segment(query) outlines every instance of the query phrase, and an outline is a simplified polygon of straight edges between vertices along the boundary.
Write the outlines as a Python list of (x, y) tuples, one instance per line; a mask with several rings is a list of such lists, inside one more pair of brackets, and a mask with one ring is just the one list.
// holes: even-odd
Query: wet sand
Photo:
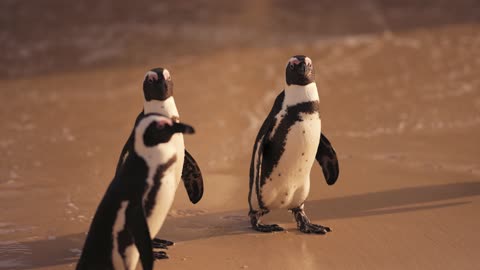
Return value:
[[(142, 104), (141, 85), (145, 71), (157, 65), (170, 69), (175, 85), (174, 94), (182, 121), (194, 125), (198, 134), (186, 137), (186, 144), (201, 166), (205, 181), (205, 197), (196, 205), (191, 205), (183, 187), (179, 187), (171, 214), (158, 236), (177, 242), (168, 252), (170, 259), (154, 263), (156, 269), (478, 269), (480, 245), (480, 146), (480, 30), (479, 5), (471, 1), (460, 1), (454, 5), (444, 1), (422, 5), (407, 3), (396, 5), (387, 1), (373, 1), (361, 5), (306, 2), (304, 7), (294, 12), (287, 3), (275, 4), (271, 1), (237, 3), (231, 6), (214, 1), (197, 4), (167, 4), (142, 12), (143, 1), (134, 7), (122, 2), (121, 8), (110, 10), (104, 1), (96, 7), (89, 0), (61, 13), (65, 7), (54, 1), (29, 9), (14, 1), (4, 1), (0, 18), (6, 27), (0, 33), (2, 52), (0, 70), (0, 191), (0, 269), (74, 269), (92, 216), (112, 177), (118, 156)], [(301, 52), (313, 58), (321, 102), (322, 127), (339, 154), (341, 174), (337, 184), (327, 187), (317, 163), (312, 172), (312, 188), (305, 209), (314, 222), (330, 226), (334, 231), (325, 236), (300, 234), (296, 229), (291, 213), (276, 210), (265, 219), (288, 228), (287, 233), (263, 234), (251, 231), (247, 217), (248, 171), (254, 138), (284, 83), (284, 65), (290, 56)], [(304, 24), (293, 18), (304, 13)], [(88, 20), (81, 17), (89, 9)]]

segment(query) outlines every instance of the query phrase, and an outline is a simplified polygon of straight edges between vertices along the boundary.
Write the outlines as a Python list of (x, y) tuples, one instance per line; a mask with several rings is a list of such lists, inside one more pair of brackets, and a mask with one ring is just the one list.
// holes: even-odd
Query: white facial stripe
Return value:
[[(289, 59), (288, 64), (293, 64), (298, 65), (301, 61), (295, 57), (293, 57)], [(312, 61), (309, 57), (305, 57), (305, 58), (304, 62), (308, 65), (312, 65)]]
[(165, 80), (169, 80), (170, 78), (170, 74), (168, 70), (166, 69), (164, 69), (163, 74)]
[(145, 76), (145, 78), (148, 78), (149, 80), (156, 81), (158, 80), (158, 76), (155, 72), (151, 71), (148, 71)]
[(308, 65), (312, 65), (312, 60), (308, 57), (305, 58), (305, 63)]
[(299, 61), (296, 57), (293, 57), (289, 59), (288, 64), (294, 64), (296, 65), (300, 63), (300, 59)]

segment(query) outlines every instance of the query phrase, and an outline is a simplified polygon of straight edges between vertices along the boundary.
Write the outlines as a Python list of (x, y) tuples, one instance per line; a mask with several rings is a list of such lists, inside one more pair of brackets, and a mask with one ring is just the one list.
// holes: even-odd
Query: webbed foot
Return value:
[(255, 211), (251, 210), (249, 214), (250, 219), (251, 223), (253, 229), (260, 232), (273, 232), (284, 231), (284, 229), (277, 224), (262, 224), (260, 221), (260, 217), (269, 212), (268, 210), (259, 211)]
[(168, 247), (174, 245), (174, 242), (167, 240), (156, 238), (155, 237), (152, 241), (153, 248), (168, 249)]
[(166, 252), (162, 251), (154, 251), (153, 253), (155, 261), (156, 260), (168, 259), (169, 257)]
[(297, 227), (301, 232), (311, 234), (309, 233), (322, 234), (326, 234), (327, 232), (331, 232), (331, 228), (311, 223), (309, 219), (306, 215), (305, 213), (303, 204), (299, 207), (295, 208), (291, 209), (291, 210), (294, 215), (297, 225)]
[(305, 223), (298, 227), (298, 228), (301, 232), (306, 233), (325, 234), (328, 232), (331, 232), (331, 229), (328, 227), (324, 227), (324, 226), (311, 223)]
[(257, 223), (256, 225), (252, 226), (254, 230), (261, 232), (271, 232), (284, 231), (284, 229), (278, 225), (276, 224), (265, 224)]

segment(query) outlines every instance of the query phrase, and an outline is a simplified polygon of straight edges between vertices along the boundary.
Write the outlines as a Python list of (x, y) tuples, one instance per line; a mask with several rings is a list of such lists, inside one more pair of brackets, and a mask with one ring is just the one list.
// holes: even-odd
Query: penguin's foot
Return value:
[(154, 258), (155, 260), (168, 259), (169, 257), (166, 252), (162, 251), (153, 251)]
[(174, 242), (167, 240), (160, 239), (158, 238), (154, 238), (152, 241), (153, 248), (168, 249), (168, 246), (170, 246), (174, 245)]
[(268, 210), (258, 211), (250, 210), (249, 215), (251, 224), (253, 229), (260, 232), (269, 232), (284, 231), (284, 229), (283, 228), (276, 224), (264, 224), (260, 223), (260, 217), (264, 215), (269, 212)]
[(329, 227), (325, 227), (321, 225), (314, 224), (309, 222), (310, 223), (305, 223), (298, 227), (298, 228), (301, 232), (305, 233), (326, 234), (327, 232), (331, 232), (331, 230)]
[(278, 225), (276, 224), (263, 224), (259, 223), (253, 226), (252, 226), (254, 230), (261, 232), (271, 232), (284, 231), (284, 229)]
[(250, 210), (251, 211), (247, 214), (250, 218), (250, 223), (252, 224), (252, 228), (257, 231), (262, 232), (280, 232), (284, 230), (282, 227), (278, 226), (278, 224), (264, 224), (260, 223), (260, 217), (268, 213), (270, 211), (266, 210), (262, 210), (258, 211)]
[(291, 210), (294, 215), (297, 224), (297, 228), (302, 232), (305, 233), (326, 234), (327, 232), (331, 232), (331, 228), (311, 223), (309, 219), (306, 215), (305, 213), (303, 204), (299, 207), (295, 208), (291, 209)]

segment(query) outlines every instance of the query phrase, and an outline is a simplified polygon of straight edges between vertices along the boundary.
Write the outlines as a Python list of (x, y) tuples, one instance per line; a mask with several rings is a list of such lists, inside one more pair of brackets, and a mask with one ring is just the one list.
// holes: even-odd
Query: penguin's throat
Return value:
[(152, 113), (156, 113), (161, 114), (167, 117), (172, 118), (178, 119), (179, 118), (179, 114), (175, 104), (174, 97), (170, 97), (163, 101), (157, 100), (144, 101), (144, 113), (147, 114)]
[(285, 98), (286, 104), (291, 105), (304, 102), (315, 101), (319, 101), (319, 97), (316, 84), (317, 83), (313, 82), (309, 84), (304, 86), (298, 85), (287, 85), (285, 88)]

